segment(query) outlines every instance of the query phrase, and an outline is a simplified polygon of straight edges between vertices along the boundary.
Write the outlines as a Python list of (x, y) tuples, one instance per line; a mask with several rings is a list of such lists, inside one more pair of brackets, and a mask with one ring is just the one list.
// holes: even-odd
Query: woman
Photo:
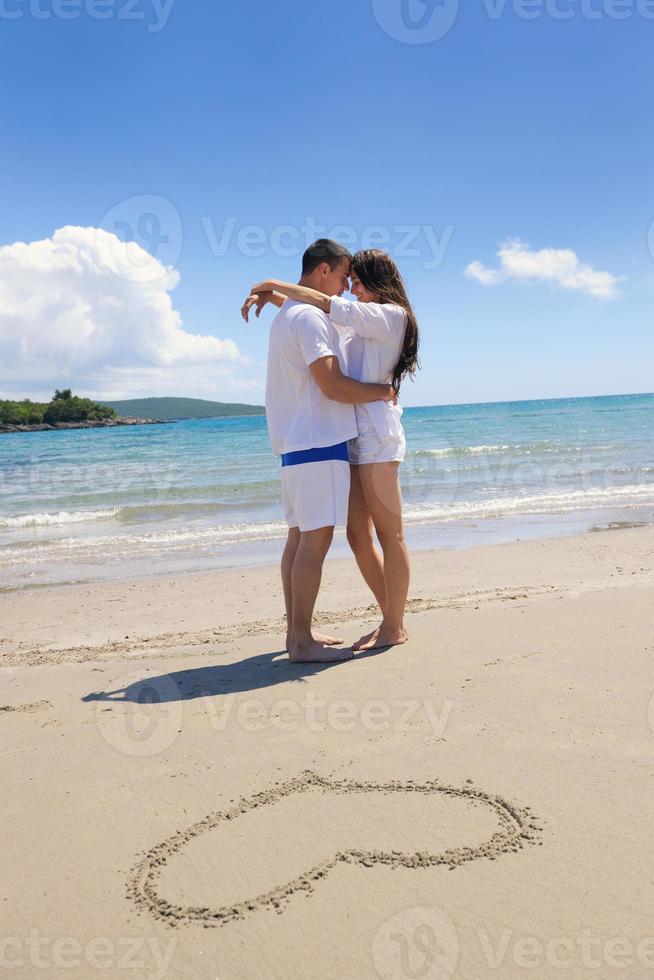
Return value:
[[(404, 537), (399, 467), (405, 456), (406, 444), (401, 420), (402, 408), (390, 402), (355, 406), (359, 436), (348, 444), (351, 478), (347, 536), (362, 574), (380, 606), (383, 618), (379, 627), (353, 645), (353, 650), (366, 650), (406, 643), (408, 638), (404, 618), (410, 576), (409, 557)], [(351, 268), (351, 292), (359, 302), (350, 302), (303, 286), (271, 280), (257, 284), (243, 306), (242, 313), (246, 322), (251, 308), (255, 305), (257, 316), (268, 301), (280, 307), (287, 298), (316, 306), (328, 315), (341, 336), (349, 375), (363, 382), (391, 383), (398, 394), (403, 378), (414, 375), (418, 367), (418, 326), (400, 273), (392, 258), (381, 250), (371, 249), (355, 254)], [(383, 552), (383, 559), (375, 545), (373, 535), (375, 530)]]

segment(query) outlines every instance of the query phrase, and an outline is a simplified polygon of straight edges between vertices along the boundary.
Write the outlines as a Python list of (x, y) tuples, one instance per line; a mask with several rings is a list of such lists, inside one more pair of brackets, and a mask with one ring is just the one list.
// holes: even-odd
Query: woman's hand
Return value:
[(245, 322), (249, 323), (249, 315), (252, 308), (255, 307), (255, 316), (259, 318), (261, 311), (268, 303), (272, 301), (272, 291), (255, 291), (253, 290), (244, 303), (241, 309), (241, 314)]

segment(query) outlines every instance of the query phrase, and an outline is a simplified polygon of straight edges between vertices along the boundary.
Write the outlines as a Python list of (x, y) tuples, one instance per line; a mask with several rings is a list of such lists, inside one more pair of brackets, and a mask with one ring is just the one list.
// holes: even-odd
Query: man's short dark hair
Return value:
[(351, 260), (352, 256), (347, 248), (335, 241), (323, 238), (316, 241), (308, 247), (304, 254), (302, 262), (302, 275), (304, 276), (312, 274), (318, 266), (326, 262), (332, 271), (345, 259)]

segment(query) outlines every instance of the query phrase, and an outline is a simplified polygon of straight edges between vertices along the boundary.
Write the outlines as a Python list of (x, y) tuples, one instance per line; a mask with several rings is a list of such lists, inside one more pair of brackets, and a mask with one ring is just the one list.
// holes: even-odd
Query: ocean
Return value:
[[(264, 417), (182, 421), (164, 425), (6, 434), (0, 436), (0, 590), (7, 590), (277, 562), (285, 535), (279, 497), (279, 462), (270, 452)], [(404, 409), (408, 454), (401, 471), (409, 547), (449, 548), (654, 522), (654, 394), (644, 394)], [(341, 556), (349, 553), (343, 533), (337, 534), (331, 554)]]

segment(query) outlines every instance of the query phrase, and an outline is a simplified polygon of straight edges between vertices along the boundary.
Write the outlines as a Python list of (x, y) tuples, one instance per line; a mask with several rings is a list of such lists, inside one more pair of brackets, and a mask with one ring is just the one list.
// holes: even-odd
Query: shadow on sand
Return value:
[[(253, 691), (289, 682), (303, 682), (308, 678), (327, 670), (336, 668), (351, 661), (328, 663), (304, 664), (291, 663), (284, 652), (278, 651), (250, 657), (238, 662), (224, 665), (212, 665), (182, 670), (136, 680), (124, 687), (108, 691), (92, 692), (81, 698), (83, 702), (103, 701), (110, 702), (129, 702), (141, 704), (151, 704), (190, 700), (203, 697), (226, 695)], [(383, 653), (386, 647), (356, 654), (355, 661)]]

